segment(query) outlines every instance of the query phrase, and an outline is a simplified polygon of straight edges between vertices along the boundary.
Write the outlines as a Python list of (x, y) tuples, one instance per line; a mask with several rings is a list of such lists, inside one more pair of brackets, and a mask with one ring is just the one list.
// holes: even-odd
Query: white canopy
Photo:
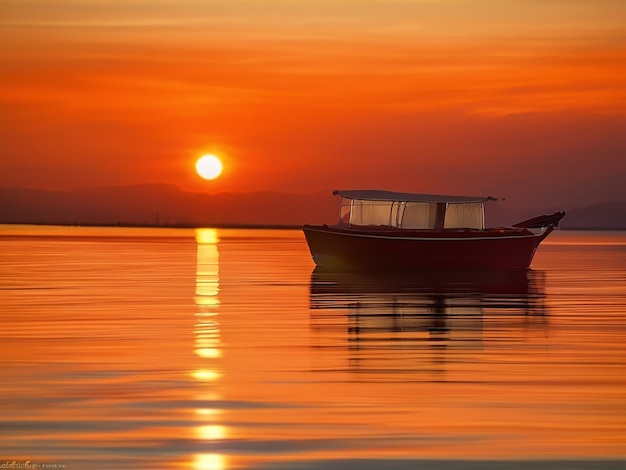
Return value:
[(484, 228), (484, 214), (483, 205), (485, 201), (496, 199), (489, 197), (455, 196), (433, 195), (394, 192), (378, 190), (335, 190), (332, 194), (342, 196), (339, 224), (343, 225), (366, 226), (385, 226), (409, 229), (442, 229), (467, 228), (480, 229)]
[(437, 195), (406, 193), (381, 190), (334, 190), (333, 194), (346, 198), (355, 199), (377, 201), (408, 202), (437, 203), (460, 203), (464, 204), (471, 203), (483, 203), (489, 200), (498, 200), (490, 196), (457, 196)]

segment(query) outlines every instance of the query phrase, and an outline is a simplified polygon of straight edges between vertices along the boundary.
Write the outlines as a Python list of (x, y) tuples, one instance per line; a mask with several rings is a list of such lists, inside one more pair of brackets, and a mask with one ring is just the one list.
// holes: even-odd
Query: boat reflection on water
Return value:
[(404, 273), (338, 272), (316, 268), (311, 275), (310, 292), (311, 324), (315, 347), (322, 350), (335, 350), (334, 359), (326, 357), (320, 367), (346, 367), (333, 362), (340, 361), (338, 351), (343, 349), (343, 363), (347, 358), (349, 371), (382, 374), (423, 371), (445, 372), (447, 362), (465, 359), (450, 356), (452, 350), (462, 354), (472, 351), (484, 351), (488, 341), (513, 344), (530, 334), (546, 335), (547, 311), (544, 299), (545, 277), (542, 271), (526, 270), (475, 272), (433, 272), (408, 275)]

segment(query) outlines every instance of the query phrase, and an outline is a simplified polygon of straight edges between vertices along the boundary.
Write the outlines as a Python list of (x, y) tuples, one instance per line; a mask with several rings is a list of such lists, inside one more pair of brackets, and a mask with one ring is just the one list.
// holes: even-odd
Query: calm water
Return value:
[(72, 469), (142, 469), (173, 468), (205, 470), (351, 468), (626, 468), (626, 232), (556, 232), (538, 250), (531, 273), (520, 276), (407, 278), (343, 276), (315, 271), (300, 231), (256, 230), (86, 228), (0, 226), (0, 466), (27, 461)]

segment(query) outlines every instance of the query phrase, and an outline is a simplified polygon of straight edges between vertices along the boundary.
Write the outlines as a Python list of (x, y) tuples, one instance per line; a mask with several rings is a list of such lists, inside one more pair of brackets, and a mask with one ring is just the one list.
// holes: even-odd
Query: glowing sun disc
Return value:
[(214, 155), (204, 155), (197, 160), (196, 165), (196, 170), (199, 176), (207, 180), (212, 180), (218, 178), (221, 174), (223, 170), (223, 165), (219, 158)]

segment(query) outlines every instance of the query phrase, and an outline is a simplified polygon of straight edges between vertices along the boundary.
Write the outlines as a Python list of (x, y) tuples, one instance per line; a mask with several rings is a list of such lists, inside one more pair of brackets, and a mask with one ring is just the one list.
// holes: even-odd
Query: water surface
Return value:
[(543, 462), (545, 468), (626, 468), (626, 232), (555, 232), (540, 247), (530, 272), (511, 276), (352, 276), (315, 271), (302, 235), (295, 230), (158, 229), (0, 226), (0, 417), (0, 463), (27, 461), (58, 464), (70, 468), (186, 468), (190, 469), (275, 468), (523, 468)]

